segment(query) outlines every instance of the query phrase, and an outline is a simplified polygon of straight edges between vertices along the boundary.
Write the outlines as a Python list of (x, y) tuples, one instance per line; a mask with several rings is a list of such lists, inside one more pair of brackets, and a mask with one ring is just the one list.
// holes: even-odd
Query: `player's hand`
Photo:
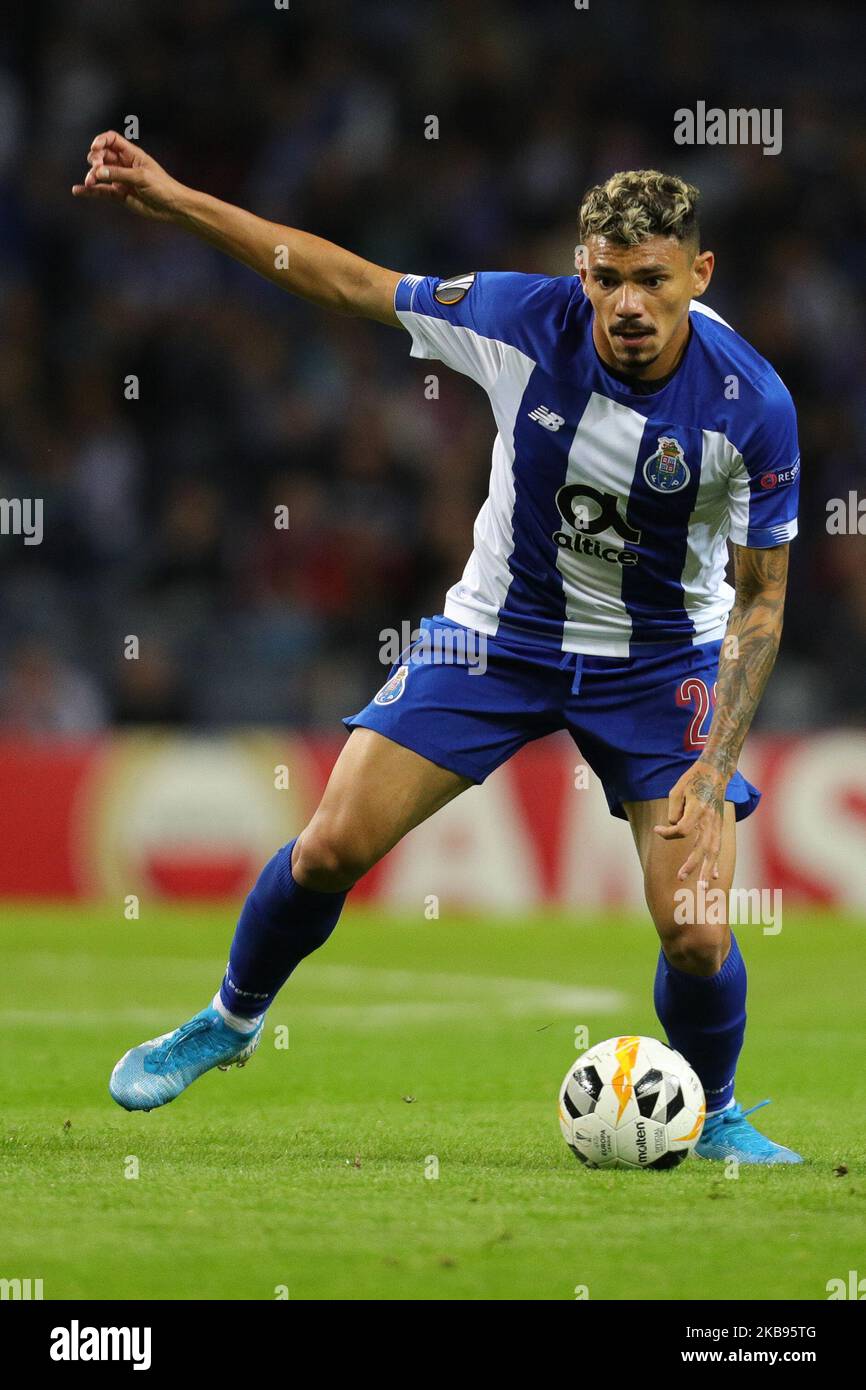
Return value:
[(715, 768), (698, 760), (677, 782), (670, 792), (668, 802), (668, 825), (655, 825), (654, 830), (662, 839), (670, 840), (694, 838), (694, 846), (678, 872), (677, 878), (683, 882), (698, 868), (698, 883), (709, 887), (709, 878), (717, 879), (719, 875), (718, 858), (722, 841), (723, 819), (727, 778)]
[(139, 215), (161, 221), (171, 221), (175, 217), (179, 194), (183, 191), (182, 186), (138, 146), (112, 129), (95, 137), (87, 154), (87, 161), (90, 167), (83, 183), (73, 185), (73, 196), (112, 200), (124, 204)]

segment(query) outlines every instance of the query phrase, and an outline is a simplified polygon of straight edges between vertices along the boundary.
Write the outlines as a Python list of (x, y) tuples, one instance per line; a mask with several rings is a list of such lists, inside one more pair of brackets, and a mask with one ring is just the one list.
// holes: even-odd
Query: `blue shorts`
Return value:
[[(487, 637), (441, 616), (422, 620), (419, 638), (401, 654), (380, 691), (360, 713), (342, 720), (347, 728), (370, 728), (445, 768), (479, 783), (524, 745), (557, 730), (568, 729), (586, 762), (601, 780), (611, 813), (625, 819), (623, 802), (665, 798), (678, 779), (700, 755), (712, 717), (721, 641), (702, 644), (645, 644), (634, 656), (615, 658), (568, 653), (515, 640)], [(761, 793), (737, 771), (728, 784), (726, 799), (734, 803), (737, 820), (749, 815), (756, 807)]]

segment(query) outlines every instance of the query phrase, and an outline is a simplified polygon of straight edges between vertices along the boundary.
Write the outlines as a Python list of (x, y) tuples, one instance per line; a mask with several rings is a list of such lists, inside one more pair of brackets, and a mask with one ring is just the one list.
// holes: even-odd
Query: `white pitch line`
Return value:
[[(277, 1005), (290, 1018), (318, 1019), (356, 1028), (399, 1026), (406, 1022), (442, 1021), (447, 1018), (469, 1020), (481, 1015), (506, 1017), (565, 1016), (580, 1020), (585, 1016), (624, 1011), (629, 997), (616, 989), (572, 986), (549, 980), (404, 970), (362, 966), (318, 964), (304, 970), (302, 993), (293, 1001), (291, 983)], [(0, 1009), (0, 1022), (13, 1026), (27, 1024), (60, 1028), (81, 1028), (119, 1024), (164, 1031), (171, 1026), (171, 1016), (165, 1009), (132, 1005), (118, 1008)], [(327, 997), (318, 999), (308, 997), (307, 986)], [(351, 998), (363, 992), (364, 999)]]

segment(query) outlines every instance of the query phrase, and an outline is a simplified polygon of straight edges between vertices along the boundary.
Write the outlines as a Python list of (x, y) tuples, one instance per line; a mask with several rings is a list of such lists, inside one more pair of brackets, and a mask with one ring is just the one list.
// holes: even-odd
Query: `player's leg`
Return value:
[(456, 774), (369, 728), (357, 727), (352, 732), (337, 761), (315, 814), (296, 840), (291, 864), (295, 880), (307, 889), (324, 892), (345, 892), (408, 833), (474, 783), (470, 778)]
[(707, 1119), (696, 1151), (701, 1157), (723, 1158), (732, 1154), (745, 1163), (798, 1163), (799, 1156), (761, 1135), (746, 1119), (734, 1099), (735, 1072), (745, 1033), (747, 980), (745, 965), (728, 922), (728, 896), (732, 885), (736, 855), (735, 804), (726, 801), (718, 876), (705, 891), (698, 887), (696, 872), (685, 884), (677, 878), (686, 853), (683, 841), (663, 840), (652, 827), (667, 823), (668, 801), (662, 798), (624, 803), (642, 867), (646, 900), (661, 942), (654, 992), (655, 1008), (671, 1046), (684, 1055), (700, 1076), (707, 1098)]
[(472, 784), (469, 778), (449, 770), (368, 727), (354, 728), (334, 767), (320, 803), (308, 826), (269, 860), (245, 903), (232, 943), (228, 967), (215, 1005), (228, 1023), (242, 1028), (246, 1019), (256, 1023), (299, 962), (327, 940), (336, 925), (350, 887), (410, 831)]
[(668, 802), (662, 799), (624, 803), (642, 867), (646, 902), (661, 942), (655, 988), (655, 1007), (671, 1045), (686, 1056), (701, 1078), (709, 1110), (723, 1108), (732, 1097), (735, 1069), (744, 1038), (746, 979), (742, 959), (727, 920), (727, 896), (732, 883), (735, 864), (735, 821), (733, 805), (726, 803), (718, 877), (704, 895), (698, 890), (696, 873), (684, 884), (676, 877), (687, 852), (682, 841), (663, 840), (652, 827), (667, 822)]
[(727, 920), (727, 907), (735, 857), (735, 821), (747, 817), (757, 805), (761, 792), (736, 771), (727, 785), (719, 879), (711, 880), (705, 895), (698, 887), (697, 872), (683, 884), (677, 876), (691, 846), (687, 840), (664, 840), (653, 828), (668, 823), (668, 795), (680, 776), (700, 757), (711, 718), (713, 690), (717, 679), (720, 642), (713, 643), (638, 647), (628, 658), (584, 657), (569, 709), (569, 727), (584, 756), (599, 776), (612, 814), (629, 818), (643, 868), (647, 901), (662, 943), (655, 984), (655, 1006), (671, 1044), (693, 1064), (706, 1090), (710, 1113), (695, 1151), (705, 1157), (726, 1157), (730, 1152), (749, 1163), (797, 1162), (798, 1156), (766, 1139), (751, 1125), (733, 1099), (733, 1081), (745, 1027), (746, 970)]
[(196, 1078), (215, 1066), (243, 1065), (258, 1045), (266, 1009), (299, 962), (327, 940), (338, 921), (349, 888), (408, 832), (472, 784), (472, 779), (446, 769), (367, 727), (354, 729), (335, 765), (319, 807), (304, 832), (270, 859), (246, 900), (233, 939), (227, 971), (215, 1001), (177, 1030), (129, 1050), (113, 1069), (110, 1094), (125, 1108), (150, 1110), (175, 1098)]
[(528, 660), (525, 651), (485, 638), (439, 614), (422, 622), (420, 634), (399, 657), (384, 685), (365, 708), (343, 722), (354, 731), (336, 765), (319, 808), (296, 842), (282, 848), (266, 865), (245, 904), (233, 939), (227, 972), (213, 1004), (172, 1033), (128, 1052), (112, 1073), (111, 1094), (126, 1108), (148, 1109), (169, 1101), (211, 1066), (244, 1062), (259, 1040), (266, 1008), (300, 960), (322, 945), (334, 929), (350, 886), (404, 835), (470, 785), (481, 782), (526, 742), (561, 726), (563, 676), (561, 655), (555, 651)]

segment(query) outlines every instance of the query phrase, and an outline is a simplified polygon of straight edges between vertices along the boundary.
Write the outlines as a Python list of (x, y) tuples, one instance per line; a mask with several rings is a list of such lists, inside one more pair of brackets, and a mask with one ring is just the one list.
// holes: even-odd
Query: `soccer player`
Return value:
[[(476, 380), (490, 398), (496, 425), (489, 496), (474, 525), (474, 548), (462, 576), (366, 708), (345, 721), (351, 732), (310, 823), (264, 867), (241, 912), (224, 978), (212, 1003), (176, 1030), (129, 1050), (113, 1069), (110, 1093), (126, 1109), (152, 1109), (173, 1099), (204, 1071), (246, 1061), (259, 1041), (267, 1008), (300, 961), (328, 940), (352, 885), (407, 833), (534, 738), (566, 728), (602, 782), (612, 814), (628, 819), (643, 871), (647, 903), (661, 942), (653, 1001), (669, 1042), (689, 1060), (704, 1084), (708, 1111), (697, 1154), (752, 1163), (797, 1163), (803, 1159), (758, 1132), (734, 1097), (734, 1078), (745, 1030), (746, 971), (735, 937), (718, 915), (681, 912), (683, 887), (692, 890), (697, 908), (708, 888), (730, 889), (735, 862), (735, 823), (753, 811), (761, 794), (737, 770), (741, 748), (774, 663), (782, 629), (789, 542), (795, 536), (799, 464), (795, 411), (789, 393), (771, 365), (701, 300), (710, 282), (715, 257), (700, 246), (696, 188), (654, 169), (618, 173), (584, 195), (576, 276), (473, 272), (446, 279), (389, 271), (313, 235), (274, 224), (178, 183), (141, 149), (111, 130), (94, 139), (77, 196), (115, 202), (193, 233), (290, 291), (324, 308), (408, 330), (414, 357), (435, 358)], [(735, 590), (725, 582), (728, 540), (733, 546)], [(470, 657), (483, 642), (484, 669)]]

